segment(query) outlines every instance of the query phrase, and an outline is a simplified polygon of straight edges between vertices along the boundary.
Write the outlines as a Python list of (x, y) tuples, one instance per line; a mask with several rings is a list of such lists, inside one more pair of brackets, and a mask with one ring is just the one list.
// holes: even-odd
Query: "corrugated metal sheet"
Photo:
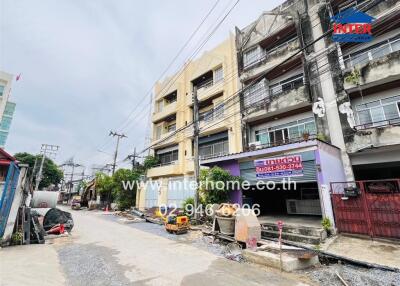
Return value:
[[(301, 152), (303, 153), (291, 154), (294, 155), (301, 155), (303, 164), (303, 176), (290, 177), (291, 181), (302, 182), (313, 182), (317, 181), (316, 169), (315, 162), (315, 155), (313, 151)], [(255, 168), (254, 164), (254, 160), (249, 161), (240, 162), (240, 172), (241, 176), (244, 180), (248, 180), (251, 184), (255, 184), (259, 179), (256, 178)], [(282, 182), (282, 177), (278, 178), (274, 178), (264, 179), (262, 180), (266, 181)], [(266, 158), (281, 157), (282, 155), (277, 156), (265, 157)], [(262, 159), (261, 157), (257, 159)]]

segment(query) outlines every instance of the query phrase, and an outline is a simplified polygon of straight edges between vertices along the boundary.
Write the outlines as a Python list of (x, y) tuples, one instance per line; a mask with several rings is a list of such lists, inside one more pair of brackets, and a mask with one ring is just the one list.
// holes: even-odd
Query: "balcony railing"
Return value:
[(276, 46), (275, 46), (271, 49), (267, 50), (263, 49), (259, 51), (248, 57), (246, 63), (244, 63), (243, 67), (244, 69), (248, 69), (257, 64), (265, 60), (266, 60), (279, 50), (287, 48), (296, 41), (298, 40), (298, 36), (278, 45)]
[(357, 130), (362, 130), (371, 128), (386, 127), (392, 126), (396, 126), (400, 125), (400, 118), (393, 118), (395, 119), (385, 120), (379, 121), (361, 124), (354, 127)]
[(272, 85), (269, 89), (269, 95), (272, 97), (277, 96), (288, 91), (296, 89), (299, 87), (304, 85), (304, 82), (303, 75), (296, 77), (288, 81), (283, 81), (279, 84), (275, 85)]
[(202, 89), (206, 89), (212, 86), (213, 86), (214, 82), (212, 78), (211, 79), (201, 83), (197, 86), (198, 91)]
[(390, 39), (384, 41), (366, 50), (348, 55), (343, 58), (344, 63), (346, 68), (351, 68), (356, 66), (385, 56), (396, 51), (400, 51), (400, 36), (397, 36)]
[(283, 81), (280, 83), (275, 85), (271, 85), (268, 89), (261, 85), (247, 93), (244, 98), (244, 104), (246, 108), (251, 106), (268, 102), (273, 99), (283, 94), (296, 89), (304, 85), (303, 78), (302, 75), (292, 79), (288, 81)]
[(200, 115), (200, 122), (204, 122), (206, 123), (211, 122), (215, 120), (222, 119), (224, 116), (224, 105), (220, 106), (218, 106), (212, 110), (208, 112), (201, 114)]
[(205, 159), (227, 155), (229, 152), (229, 145), (228, 141), (221, 141), (223, 142), (218, 142), (213, 144), (201, 146), (199, 146), (199, 155), (200, 159), (204, 160)]
[(262, 144), (258, 145), (259, 146), (249, 143), (246, 149), (251, 150), (262, 149), (274, 147), (291, 144), (305, 142), (303, 141), (313, 140), (317, 138), (317, 134), (309, 134), (307, 137), (306, 135), (299, 137), (293, 138), (289, 138), (282, 140), (275, 140), (275, 141)]

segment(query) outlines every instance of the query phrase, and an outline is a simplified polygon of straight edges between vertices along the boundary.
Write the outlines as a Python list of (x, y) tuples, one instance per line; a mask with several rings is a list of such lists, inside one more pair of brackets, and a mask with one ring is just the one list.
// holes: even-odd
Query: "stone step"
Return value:
[[(313, 236), (320, 237), (322, 241), (323, 240), (325, 239), (327, 235), (325, 230), (322, 228), (310, 227), (294, 225), (284, 225), (282, 231), (286, 233), (298, 234), (300, 235), (309, 236)], [(265, 223), (261, 225), (264, 230), (276, 231), (277, 232), (279, 231), (278, 226), (274, 223)]]
[[(282, 239), (285, 240), (303, 243), (308, 244), (317, 245), (321, 243), (322, 241), (321, 237), (319, 236), (306, 235), (298, 234), (294, 233), (282, 232)], [(277, 231), (262, 229), (261, 234), (262, 238), (279, 238), (279, 231)]]

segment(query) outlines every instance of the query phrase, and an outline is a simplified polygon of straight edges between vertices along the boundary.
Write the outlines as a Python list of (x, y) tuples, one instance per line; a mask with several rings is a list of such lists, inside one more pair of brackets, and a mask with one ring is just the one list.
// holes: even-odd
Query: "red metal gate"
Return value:
[(391, 180), (359, 181), (353, 182), (337, 182), (331, 183), (331, 196), (335, 219), (336, 226), (339, 232), (343, 233), (364, 234), (373, 237), (377, 237), (400, 238), (400, 179), (393, 179)]

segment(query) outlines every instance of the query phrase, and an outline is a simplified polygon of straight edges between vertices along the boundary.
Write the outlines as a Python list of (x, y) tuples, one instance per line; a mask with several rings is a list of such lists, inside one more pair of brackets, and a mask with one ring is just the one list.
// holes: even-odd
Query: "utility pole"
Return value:
[(122, 133), (120, 134), (116, 132), (110, 131), (109, 136), (117, 137), (117, 141), (116, 148), (114, 155), (114, 161), (112, 167), (112, 175), (114, 175), (116, 167), (116, 162), (118, 153), (119, 143), (120, 139), (123, 138), (127, 138), (127, 136), (126, 135)]
[(134, 151), (133, 154), (128, 155), (127, 159), (131, 160), (132, 164), (132, 171), (134, 171), (136, 164), (137, 160), (136, 162), (136, 158), (142, 158), (142, 157), (137, 155), (136, 151), (136, 147), (134, 147)]
[(198, 217), (198, 213), (197, 210), (199, 202), (199, 193), (198, 195), (199, 181), (200, 168), (199, 161), (199, 123), (198, 125), (199, 119), (199, 110), (197, 94), (197, 88), (196, 84), (193, 88), (193, 105), (194, 119), (193, 118), (194, 125), (194, 142), (193, 146), (194, 150), (194, 174), (196, 182), (196, 188), (194, 198), (195, 219), (199, 218)]
[(43, 168), (46, 157), (46, 155), (50, 155), (51, 154), (56, 155), (57, 152), (59, 148), (59, 146), (46, 144), (42, 144), (40, 154), (41, 152), (42, 156), (39, 170), (36, 176), (36, 180), (35, 191), (38, 191), (39, 185), (42, 179)]
[[(60, 166), (62, 167), (66, 166), (71, 167), (71, 171), (69, 183), (67, 181), (66, 183), (68, 191), (68, 200), (70, 200), (71, 192), (73, 188), (73, 184), (74, 172), (76, 167), (84, 167), (84, 166), (80, 164), (74, 163), (74, 158), (72, 157), (63, 164)], [(69, 174), (64, 174), (65, 176)]]

